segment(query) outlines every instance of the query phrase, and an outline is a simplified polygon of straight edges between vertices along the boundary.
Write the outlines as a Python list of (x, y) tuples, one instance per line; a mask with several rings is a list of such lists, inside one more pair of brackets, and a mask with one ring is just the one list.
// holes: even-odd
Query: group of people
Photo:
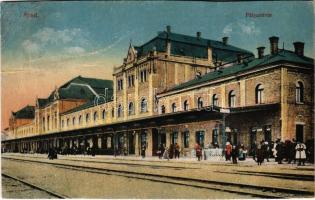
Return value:
[(179, 159), (180, 155), (181, 148), (180, 147), (178, 143), (174, 143), (176, 144), (171, 144), (170, 147), (166, 147), (165, 144), (160, 144), (158, 150), (157, 149), (157, 154), (159, 157), (159, 159), (167, 159), (167, 160), (175, 158)]
[(227, 142), (225, 148), (225, 157), (226, 161), (230, 161), (232, 157), (232, 161), (234, 165), (235, 164), (237, 163), (237, 160), (246, 160), (247, 154), (247, 150), (243, 144), (238, 145), (240, 146), (233, 145), (229, 142)]
[[(251, 147), (251, 154), (259, 166), (265, 161), (269, 162), (269, 158), (275, 158), (275, 160), (278, 164), (282, 164), (283, 160), (289, 164), (293, 162), (295, 165), (296, 161), (298, 165), (305, 165), (305, 162), (307, 159), (311, 162), (315, 162), (312, 160), (314, 157), (314, 150), (311, 144), (309, 148), (307, 148), (307, 145), (301, 142), (298, 142), (294, 139), (283, 142), (279, 138), (274, 142), (269, 142), (263, 140), (259, 143), (254, 142)], [(229, 142), (227, 142), (225, 148), (225, 157), (226, 161), (231, 161), (232, 158), (232, 163), (236, 164), (238, 160), (245, 160), (247, 156), (247, 150), (243, 144), (237, 145), (239, 146), (233, 145)]]
[[(253, 159), (260, 165), (264, 162), (265, 158), (269, 163), (269, 158), (273, 157), (278, 164), (282, 164), (284, 160), (285, 162), (289, 164), (293, 162), (295, 165), (298, 160), (298, 165), (305, 165), (305, 160), (306, 162), (307, 157), (314, 157), (313, 148), (307, 148), (307, 146), (302, 142), (298, 142), (297, 143), (295, 139), (289, 140), (285, 140), (285, 142), (284, 142), (279, 139), (278, 139), (274, 142), (270, 142), (262, 140), (257, 146), (255, 142), (252, 147), (252, 151)], [(306, 155), (309, 154), (309, 156)], [(311, 159), (310, 162), (312, 162)]]
[(53, 160), (53, 159), (57, 159), (57, 152), (55, 148), (49, 148), (48, 153), (48, 159)]

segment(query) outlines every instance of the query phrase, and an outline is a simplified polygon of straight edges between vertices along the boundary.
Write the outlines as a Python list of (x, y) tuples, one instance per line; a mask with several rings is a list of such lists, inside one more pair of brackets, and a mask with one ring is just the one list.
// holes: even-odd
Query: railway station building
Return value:
[(168, 25), (166, 30), (158, 33), (156, 37), (139, 46), (130, 45), (121, 65), (113, 68), (113, 80), (103, 80), (78, 76), (51, 92), (49, 97), (37, 100), (34, 106), (28, 106), (12, 114), (8, 131), (9, 138), (2, 142), (2, 151), (27, 152), (47, 152), (50, 147), (61, 149), (78, 149), (82, 152), (88, 147), (94, 147), (97, 154), (108, 154), (139, 155), (141, 146), (145, 145), (147, 156), (155, 156), (160, 144), (169, 145), (179, 143), (182, 155), (191, 156), (196, 142), (203, 147), (217, 144), (222, 148), (227, 140), (236, 145), (243, 144), (250, 150), (254, 142), (293, 139), (305, 142), (314, 138), (314, 98), (314, 64), (312, 58), (304, 56), (304, 42), (293, 42), (294, 50), (279, 49), (279, 37), (269, 37), (269, 51), (265, 54), (265, 47), (258, 47), (256, 58), (254, 53), (229, 44), (228, 37), (224, 37), (221, 41), (217, 41), (203, 38), (200, 32), (193, 36), (173, 33)]

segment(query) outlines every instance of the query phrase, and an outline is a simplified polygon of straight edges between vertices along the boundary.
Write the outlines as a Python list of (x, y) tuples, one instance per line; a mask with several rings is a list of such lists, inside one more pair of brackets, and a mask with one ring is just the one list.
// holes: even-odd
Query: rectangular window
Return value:
[(213, 145), (216, 144), (218, 144), (218, 130), (216, 127), (214, 130), (213, 128), (212, 141)]
[(143, 82), (143, 71), (140, 71), (140, 81)]
[(134, 75), (129, 75), (128, 78), (128, 87), (134, 87)]
[(178, 142), (178, 132), (173, 132), (171, 136), (172, 136), (172, 144), (174, 144)]
[(118, 90), (122, 90), (123, 88), (123, 80), (121, 79), (117, 81), (117, 88)]
[(196, 143), (198, 143), (203, 149), (204, 147), (204, 140), (205, 132), (203, 131), (197, 131), (196, 134)]
[(128, 76), (128, 87), (131, 87), (131, 76)]
[(131, 76), (132, 82), (132, 86), (134, 86), (134, 75)]
[(184, 148), (189, 148), (189, 131), (185, 131), (184, 133), (183, 131), (183, 142)]
[(148, 71), (144, 70), (144, 82), (148, 81), (147, 80), (147, 72)]

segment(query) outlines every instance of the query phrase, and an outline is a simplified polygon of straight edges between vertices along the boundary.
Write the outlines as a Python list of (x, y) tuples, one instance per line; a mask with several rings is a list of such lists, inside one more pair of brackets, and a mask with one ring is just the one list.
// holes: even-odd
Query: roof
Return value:
[(38, 106), (41, 108), (46, 106), (50, 103), (54, 101), (55, 97), (55, 96), (59, 99), (84, 99), (89, 101), (93, 101), (97, 95), (100, 96), (105, 96), (105, 90), (107, 87), (107, 99), (111, 99), (111, 97), (113, 94), (113, 81), (93, 78), (89, 78), (80, 76), (77, 76), (64, 84), (57, 89), (51, 92), (51, 94), (45, 99), (38, 99)]
[(87, 102), (86, 103), (74, 108), (63, 113), (61, 114), (64, 115), (80, 111), (86, 109), (99, 105), (104, 104), (110, 101), (112, 101), (111, 99), (107, 99), (106, 102), (104, 98), (99, 98), (98, 101), (91, 100)]
[(238, 74), (238, 73), (250, 70), (271, 64), (273, 64), (281, 62), (287, 62), (300, 64), (310, 66), (314, 66), (314, 59), (303, 56), (299, 56), (293, 52), (288, 50), (280, 50), (277, 54), (269, 55), (264, 56), (263, 58), (253, 58), (245, 59), (243, 63), (239, 64), (237, 64), (218, 70), (210, 72), (206, 74), (200, 78), (196, 78), (190, 81), (181, 84), (174, 87), (167, 91), (172, 91), (186, 88), (192, 86), (193, 86), (206, 82), (213, 81), (213, 80), (232, 75)]
[(17, 119), (33, 119), (35, 116), (35, 107), (33, 106), (28, 105), (16, 112), (12, 112), (12, 115)]
[(237, 60), (237, 54), (241, 54), (247, 57), (252, 57), (255, 55), (251, 52), (219, 41), (211, 40), (202, 38), (198, 38), (194, 36), (190, 36), (186, 35), (163, 31), (158, 33), (158, 35), (148, 42), (142, 45), (135, 48), (139, 57), (143, 56), (147, 54), (151, 51), (155, 49), (160, 52), (166, 52), (166, 42), (168, 39), (171, 43), (171, 55), (178, 55), (194, 57), (199, 58), (208, 58), (208, 46), (212, 47), (212, 56), (214, 61), (219, 60), (225, 62), (231, 62)]
[(104, 89), (107, 88), (111, 90), (113, 89), (113, 81), (111, 80), (107, 80), (94, 78), (90, 78), (79, 76), (77, 76), (60, 87), (60, 88), (64, 88), (68, 87), (71, 83), (84, 84), (86, 84), (93, 88), (98, 94), (104, 94)]

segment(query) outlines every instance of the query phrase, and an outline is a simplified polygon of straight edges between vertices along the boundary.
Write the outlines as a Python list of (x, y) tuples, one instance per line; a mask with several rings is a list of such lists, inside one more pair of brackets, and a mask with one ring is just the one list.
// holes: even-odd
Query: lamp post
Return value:
[(219, 112), (223, 114), (222, 119), (222, 130), (221, 128), (222, 134), (222, 148), (225, 149), (226, 141), (226, 131), (225, 133), (226, 125), (226, 116), (230, 113), (230, 109), (226, 108), (220, 108), (220, 111)]

